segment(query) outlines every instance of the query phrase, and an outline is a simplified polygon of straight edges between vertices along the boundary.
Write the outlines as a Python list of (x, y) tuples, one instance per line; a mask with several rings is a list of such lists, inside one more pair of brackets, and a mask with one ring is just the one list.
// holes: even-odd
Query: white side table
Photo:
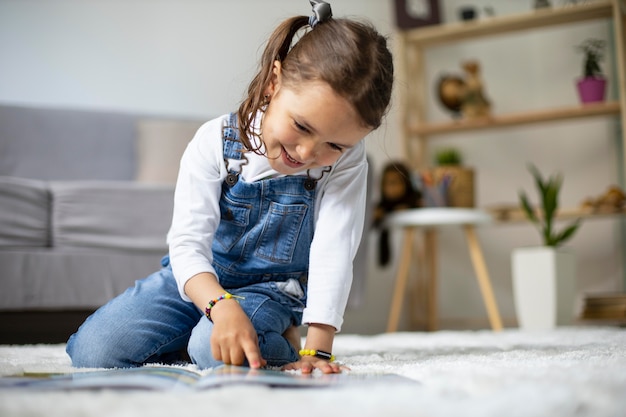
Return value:
[(463, 228), (472, 262), (492, 329), (497, 332), (503, 328), (500, 314), (494, 296), (491, 283), (481, 247), (475, 232), (475, 226), (491, 222), (492, 218), (487, 212), (478, 209), (460, 208), (421, 208), (398, 211), (389, 215), (386, 221), (388, 227), (402, 228), (404, 232), (403, 244), (388, 321), (387, 332), (397, 331), (401, 309), (406, 295), (406, 290), (409, 272), (414, 250), (415, 233), (418, 228), (423, 228), (425, 235), (426, 261), (428, 268), (428, 298), (427, 328), (431, 331), (436, 330), (438, 325), (437, 308), (437, 229), (446, 226), (459, 226)]

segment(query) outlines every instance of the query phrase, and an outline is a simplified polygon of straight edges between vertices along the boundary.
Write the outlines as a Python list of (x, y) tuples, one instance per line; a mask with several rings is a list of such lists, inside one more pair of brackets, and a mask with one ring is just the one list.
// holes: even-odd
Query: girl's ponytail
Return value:
[(273, 69), (274, 61), (284, 61), (291, 48), (295, 34), (301, 29), (308, 25), (309, 18), (304, 16), (297, 16), (289, 19), (280, 24), (274, 31), (270, 37), (261, 58), (260, 70), (249, 85), (246, 99), (241, 104), (238, 111), (240, 137), (245, 147), (250, 150), (258, 151), (260, 144), (254, 147), (249, 137), (250, 134), (254, 134), (251, 129), (254, 125), (257, 111), (262, 109), (268, 103), (265, 97), (265, 89), (270, 85), (273, 73)]

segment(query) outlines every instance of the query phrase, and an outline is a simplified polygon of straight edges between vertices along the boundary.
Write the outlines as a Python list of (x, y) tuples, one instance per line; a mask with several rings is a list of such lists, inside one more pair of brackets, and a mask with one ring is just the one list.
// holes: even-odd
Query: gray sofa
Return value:
[(174, 184), (180, 154), (202, 122), (190, 120), (172, 120), (149, 116), (95, 111), (0, 106), (0, 343), (11, 343), (63, 341), (87, 315), (141, 278), (160, 268), (160, 258), (167, 252), (165, 237), (171, 220)]
[[(25, 107), (0, 105), (0, 343), (63, 342), (91, 312), (142, 278), (159, 269), (161, 257), (167, 253), (166, 234), (171, 221), (174, 185), (182, 152), (202, 121), (166, 119), (152, 116), (94, 111)], [(367, 247), (362, 243), (355, 261), (354, 282), (348, 307), (357, 307), (362, 303), (366, 271)], [(371, 204), (367, 222), (371, 217)]]

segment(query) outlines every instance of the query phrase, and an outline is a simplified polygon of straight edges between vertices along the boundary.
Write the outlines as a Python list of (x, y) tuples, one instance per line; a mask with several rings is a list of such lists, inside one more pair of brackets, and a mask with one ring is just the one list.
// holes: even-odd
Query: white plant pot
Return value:
[(560, 326), (571, 324), (574, 316), (574, 302), (576, 291), (576, 262), (574, 254), (565, 248), (542, 247), (517, 248), (512, 251), (512, 275), (515, 306), (519, 327), (527, 331), (548, 330)]

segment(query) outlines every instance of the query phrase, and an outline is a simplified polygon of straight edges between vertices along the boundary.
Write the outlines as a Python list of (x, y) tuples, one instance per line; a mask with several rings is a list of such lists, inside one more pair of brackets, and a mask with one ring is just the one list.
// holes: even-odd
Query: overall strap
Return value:
[(244, 154), (245, 150), (239, 138), (239, 132), (237, 126), (237, 114), (233, 112), (229, 116), (228, 120), (222, 128), (223, 144), (223, 154), (224, 160), (228, 173), (225, 181), (231, 187), (238, 182), (240, 171), (235, 171), (229, 168), (229, 159), (238, 160), (244, 159), (243, 165), (247, 164), (248, 160)]
[(224, 152), (224, 159), (242, 159), (243, 155), (245, 151), (241, 142), (239, 139), (239, 132), (237, 126), (237, 114), (233, 112), (229, 116), (228, 120), (222, 128), (222, 132)]

